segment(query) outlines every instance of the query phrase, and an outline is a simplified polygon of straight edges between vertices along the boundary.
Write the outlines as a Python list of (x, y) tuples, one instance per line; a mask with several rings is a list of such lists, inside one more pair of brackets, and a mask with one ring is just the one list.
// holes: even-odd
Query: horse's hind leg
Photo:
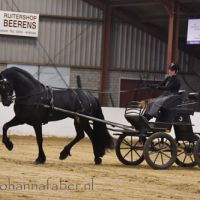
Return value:
[(76, 136), (69, 144), (65, 146), (63, 150), (61, 151), (59, 159), (62, 160), (66, 159), (70, 154), (71, 156), (70, 152), (71, 148), (82, 139), (84, 138), (84, 130), (82, 128), (80, 123), (75, 120), (74, 123), (77, 135)]
[(84, 129), (90, 139), (92, 143), (94, 155), (95, 156), (94, 160), (96, 165), (98, 165), (102, 163), (102, 159), (100, 157), (98, 149), (95, 145), (94, 136), (93, 138), (94, 133), (88, 122), (84, 124)]

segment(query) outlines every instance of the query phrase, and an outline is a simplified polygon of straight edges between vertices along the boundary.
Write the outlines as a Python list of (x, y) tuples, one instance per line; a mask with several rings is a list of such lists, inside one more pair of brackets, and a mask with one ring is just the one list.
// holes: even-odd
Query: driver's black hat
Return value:
[(173, 62), (169, 65), (169, 69), (172, 71), (175, 71), (177, 73), (179, 69), (179, 65), (177, 63)]

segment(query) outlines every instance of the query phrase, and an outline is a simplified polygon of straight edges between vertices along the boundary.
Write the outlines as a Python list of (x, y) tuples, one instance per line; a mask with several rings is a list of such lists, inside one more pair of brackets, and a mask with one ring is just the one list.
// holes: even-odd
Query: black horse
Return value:
[[(15, 67), (13, 67), (0, 72), (0, 93), (2, 102), (4, 106), (8, 106), (15, 100), (14, 107), (15, 117), (3, 126), (3, 142), (9, 151), (13, 149), (13, 145), (7, 135), (7, 130), (11, 127), (23, 124), (27, 124), (33, 126), (36, 136), (39, 152), (37, 159), (35, 161), (36, 164), (41, 164), (46, 161), (46, 157), (43, 148), (42, 125), (50, 121), (55, 121), (70, 117), (74, 119), (74, 123), (77, 135), (69, 144), (64, 147), (60, 154), (60, 159), (63, 160), (69, 156), (71, 148), (84, 137), (84, 132), (86, 132), (92, 142), (95, 159), (94, 158), (96, 164), (101, 164), (102, 160), (101, 157), (103, 157), (107, 149), (113, 149), (113, 142), (112, 138), (108, 132), (105, 124), (99, 122), (93, 121), (93, 127), (91, 127), (88, 120), (83, 118), (79, 118), (75, 116), (71, 116), (53, 109), (54, 106), (98, 118), (104, 119), (101, 107), (96, 97), (85, 91), (77, 89), (76, 90), (70, 89), (53, 89), (42, 84), (26, 71)], [(44, 108), (44, 104), (49, 106), (49, 108)], [(16, 97), (12, 97), (14, 93)]]

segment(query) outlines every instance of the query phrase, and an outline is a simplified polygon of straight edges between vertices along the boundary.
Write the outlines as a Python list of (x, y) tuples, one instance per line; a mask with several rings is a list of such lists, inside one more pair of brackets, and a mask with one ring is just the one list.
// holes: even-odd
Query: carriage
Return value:
[[(127, 107), (125, 111), (125, 117), (129, 123), (133, 126), (133, 132), (128, 132), (124, 131), (123, 134), (115, 134), (120, 136), (119, 137), (116, 143), (116, 154), (118, 158), (123, 164), (128, 165), (137, 165), (141, 163), (145, 160), (152, 168), (157, 169), (165, 169), (171, 166), (174, 162), (178, 165), (182, 167), (192, 167), (199, 163), (199, 149), (200, 141), (198, 141), (200, 133), (193, 133), (193, 127), (190, 116), (194, 114), (194, 106), (197, 102), (190, 100), (195, 98), (198, 94), (190, 93), (189, 96), (189, 101), (183, 101), (182, 104), (177, 106), (173, 108), (165, 109), (161, 109), (157, 118), (155, 122), (149, 122), (144, 116), (145, 108), (142, 108), (140, 102), (130, 102)], [(169, 133), (173, 127), (174, 131), (174, 135), (172, 137)]]

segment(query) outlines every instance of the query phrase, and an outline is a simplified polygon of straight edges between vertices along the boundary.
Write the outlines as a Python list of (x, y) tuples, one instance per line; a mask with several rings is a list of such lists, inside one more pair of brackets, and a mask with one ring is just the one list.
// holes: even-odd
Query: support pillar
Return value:
[(109, 94), (103, 93), (103, 92), (107, 91), (108, 87), (109, 80), (109, 76), (110, 58), (110, 43), (111, 25), (111, 8), (108, 4), (104, 10), (104, 15), (103, 28), (102, 47), (102, 57), (101, 64), (102, 62), (101, 75), (101, 91), (99, 99), (102, 107), (107, 105), (108, 96), (107, 95)]
[(178, 56), (179, 32), (179, 13), (180, 7), (179, 3), (175, 0), (163, 0), (163, 3), (167, 11), (169, 17), (168, 30), (168, 41), (167, 58), (167, 65), (168, 65), (173, 61), (177, 62), (178, 60)]

